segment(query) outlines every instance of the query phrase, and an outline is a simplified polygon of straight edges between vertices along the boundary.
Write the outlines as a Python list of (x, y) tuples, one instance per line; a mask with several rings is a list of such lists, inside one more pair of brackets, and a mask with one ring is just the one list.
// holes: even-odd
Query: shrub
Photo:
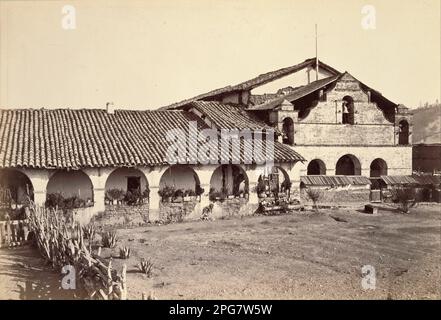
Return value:
[(61, 210), (66, 210), (80, 208), (85, 206), (85, 200), (81, 199), (77, 196), (74, 196), (66, 198), (60, 193), (52, 193), (47, 195), (45, 206), (49, 208), (57, 208)]
[(153, 264), (151, 261), (151, 259), (146, 260), (145, 258), (141, 258), (140, 262), (138, 265), (139, 270), (150, 278), (152, 276)]
[(184, 196), (188, 196), (192, 197), (196, 196), (196, 192), (195, 191), (191, 189), (187, 189), (184, 193)]
[(184, 191), (182, 189), (178, 189), (174, 191), (173, 197), (176, 198), (183, 197), (184, 195)]
[(125, 195), (125, 192), (121, 189), (113, 188), (115, 189), (111, 189), (107, 191), (106, 192), (106, 198), (111, 201), (116, 200), (116, 201), (120, 201), (124, 199)]
[(402, 187), (400, 188), (392, 188), (391, 191), (393, 201), (399, 204), (399, 205), (398, 209), (404, 213), (408, 213), (410, 208), (415, 206), (417, 203), (419, 198), (415, 188), (406, 187)]
[(53, 208), (60, 208), (64, 207), (64, 198), (61, 193), (48, 193), (46, 199), (46, 204), (45, 202), (46, 207)]
[(313, 202), (316, 213), (318, 213), (318, 207), (317, 202), (321, 199), (322, 195), (321, 191), (316, 189), (307, 188), (306, 190), (306, 194), (309, 199)]
[(71, 196), (73, 197), (65, 198), (64, 201), (64, 209), (73, 209), (78, 208), (85, 207), (85, 200), (81, 199), (76, 196)]
[(161, 199), (163, 202), (174, 196), (175, 192), (175, 188), (167, 186), (164, 187), (158, 191), (158, 193), (161, 198)]
[(118, 239), (116, 233), (117, 232), (106, 232), (102, 234), (102, 242), (103, 246), (109, 248), (113, 248), (116, 246)]
[(140, 203), (142, 198), (141, 192), (138, 190), (134, 190), (132, 191), (127, 191), (124, 197), (124, 201), (125, 201), (127, 205), (135, 205)]
[(150, 189), (148, 187), (143, 191), (142, 196), (143, 199), (148, 199), (150, 194)]

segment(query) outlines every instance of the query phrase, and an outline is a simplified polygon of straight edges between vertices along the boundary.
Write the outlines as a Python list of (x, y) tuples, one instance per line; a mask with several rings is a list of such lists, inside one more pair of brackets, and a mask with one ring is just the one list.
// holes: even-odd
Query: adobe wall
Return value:
[[(386, 163), (388, 168), (387, 173), (389, 175), (412, 175), (412, 146), (377, 146), (373, 147), (365, 146), (296, 146), (293, 148), (309, 161), (316, 159), (322, 160), (326, 166), (326, 175), (336, 175), (335, 170), (338, 159), (347, 154), (352, 154), (360, 161), (361, 167), (361, 175), (369, 177), (370, 175), (370, 166), (373, 160), (379, 158), (383, 159)], [(300, 174), (302, 176), (307, 174), (307, 168), (308, 162), (301, 169)]]
[[(396, 133), (395, 125), (386, 118), (382, 110), (378, 107), (376, 103), (371, 102), (368, 94), (362, 90), (358, 81), (348, 74), (346, 74), (335, 85), (333, 89), (326, 93), (326, 101), (320, 101), (313, 107), (294, 124), (295, 133), (294, 140), (296, 145), (334, 145), (338, 144), (345, 145), (392, 145), (396, 144)], [(353, 99), (354, 109), (354, 124), (342, 124), (342, 101), (345, 96), (349, 96)]]
[[(364, 186), (339, 186), (335, 187), (325, 186), (315, 186), (310, 189), (319, 190), (321, 194), (318, 204), (323, 203), (331, 203), (335, 204), (342, 203), (357, 203), (370, 202), (370, 185)], [(307, 204), (313, 204), (309, 198), (306, 193), (306, 189), (302, 187), (301, 192), (301, 197), (302, 203)]]

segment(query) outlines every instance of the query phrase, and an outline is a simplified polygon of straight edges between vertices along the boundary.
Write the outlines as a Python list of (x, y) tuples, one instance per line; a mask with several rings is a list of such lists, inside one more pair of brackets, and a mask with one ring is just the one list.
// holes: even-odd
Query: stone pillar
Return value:
[(292, 166), (286, 170), (289, 176), (291, 183), (292, 183), (291, 188), (291, 197), (292, 199), (296, 199), (300, 201), (300, 177), (302, 172), (305, 172), (306, 166), (305, 164), (299, 161)]
[(29, 179), (31, 181), (34, 192), (34, 203), (38, 206), (44, 206), (46, 199), (47, 191), (46, 191), (49, 178), (51, 174), (49, 170), (41, 169), (21, 169), (20, 171), (26, 175)]
[(92, 183), (93, 191), (93, 196), (94, 204), (92, 212), (95, 214), (99, 212), (105, 212), (105, 186), (107, 179), (114, 169), (115, 168), (87, 168), (82, 171), (87, 174), (90, 179)]
[(150, 192), (149, 199), (149, 222), (155, 222), (160, 220), (160, 203), (161, 199), (158, 193), (159, 189), (160, 181), (163, 173), (167, 170), (168, 166), (162, 166), (160, 167), (156, 167), (152, 168), (148, 167), (143, 168), (139, 168), (144, 174), (146, 176), (148, 183)]
[(197, 167), (193, 168), (197, 175), (199, 179), (200, 185), (204, 190), (203, 194), (201, 195), (201, 199), (199, 208), (196, 209), (202, 212), (203, 208), (207, 207), (212, 202), (209, 200), (210, 184), (211, 178), (213, 173), (216, 168), (216, 166), (209, 165), (201, 167)]
[(264, 173), (264, 168), (260, 167), (256, 167), (255, 169), (250, 169), (246, 170), (246, 173), (248, 177), (249, 187), (249, 194), (248, 203), (252, 205), (258, 205), (259, 201), (257, 191), (256, 193), (256, 189), (258, 182), (259, 176)]
[(160, 210), (160, 204), (161, 198), (158, 193), (159, 191), (159, 185), (155, 186), (149, 186), (150, 193), (149, 198), (149, 221), (154, 222), (159, 220), (160, 216), (159, 214)]

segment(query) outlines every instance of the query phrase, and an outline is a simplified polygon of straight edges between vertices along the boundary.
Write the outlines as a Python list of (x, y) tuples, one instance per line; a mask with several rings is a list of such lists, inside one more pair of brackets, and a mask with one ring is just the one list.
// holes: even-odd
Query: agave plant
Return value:
[(113, 248), (116, 246), (118, 239), (116, 235), (116, 232), (106, 232), (102, 234), (102, 242), (103, 246), (109, 248)]
[(83, 231), (84, 237), (90, 241), (93, 241), (95, 237), (96, 233), (96, 230), (94, 225), (93, 224), (89, 224), (83, 227)]
[(146, 260), (145, 258), (141, 258), (141, 260), (139, 264), (138, 265), (139, 271), (145, 274), (150, 278), (152, 276), (153, 264), (151, 261), (151, 259)]
[(119, 257), (122, 259), (128, 259), (130, 257), (131, 249), (128, 247), (122, 247), (121, 249), (120, 247), (119, 253)]

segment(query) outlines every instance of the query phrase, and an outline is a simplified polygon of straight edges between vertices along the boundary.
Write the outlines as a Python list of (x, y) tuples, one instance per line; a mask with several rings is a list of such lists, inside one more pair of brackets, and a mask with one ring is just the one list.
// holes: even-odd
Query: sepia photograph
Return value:
[(280, 300), (441, 300), (441, 2), (437, 0), (272, 0), (71, 0), (0, 0), (0, 300), (151, 300), (151, 306), (165, 299), (162, 316), (195, 318), (251, 315), (270, 316), (281, 311)]

